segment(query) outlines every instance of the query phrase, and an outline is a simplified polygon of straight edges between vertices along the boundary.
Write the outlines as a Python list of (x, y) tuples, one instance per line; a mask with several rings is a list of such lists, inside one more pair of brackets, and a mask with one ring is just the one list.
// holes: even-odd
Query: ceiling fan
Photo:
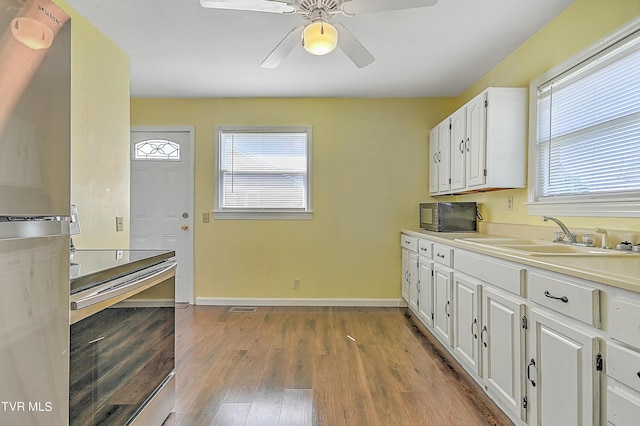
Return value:
[(375, 58), (346, 27), (340, 24), (330, 22), (335, 15), (340, 14), (350, 17), (363, 14), (425, 7), (435, 5), (438, 0), (199, 0), (202, 7), (209, 8), (265, 12), (285, 14), (299, 14), (310, 23), (299, 26), (291, 30), (264, 60), (260, 65), (265, 68), (276, 68), (299, 42), (310, 54), (321, 55), (330, 53), (337, 47), (341, 49), (357, 67), (362, 68), (367, 66), (374, 62)]

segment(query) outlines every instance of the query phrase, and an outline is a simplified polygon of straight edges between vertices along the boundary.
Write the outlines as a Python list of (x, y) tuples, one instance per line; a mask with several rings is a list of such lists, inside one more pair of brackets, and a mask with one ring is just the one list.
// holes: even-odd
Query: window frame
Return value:
[(538, 87), (577, 66), (589, 60), (614, 44), (640, 30), (640, 18), (636, 18), (631, 21), (616, 31), (600, 40), (585, 50), (541, 75), (530, 82), (529, 93), (529, 132), (528, 155), (528, 209), (529, 215), (552, 215), (582, 217), (640, 217), (640, 198), (635, 194), (621, 195), (617, 194), (579, 195), (564, 197), (553, 199), (538, 200), (539, 191), (537, 179), (537, 151), (536, 147), (537, 135), (537, 115), (538, 111), (537, 100)]
[[(249, 220), (311, 220), (313, 212), (311, 203), (312, 199), (312, 126), (252, 126), (248, 125), (242, 126), (221, 125), (215, 127), (214, 148), (214, 204), (213, 215), (214, 219)], [(242, 209), (222, 208), (221, 203), (222, 190), (221, 167), (221, 135), (226, 132), (278, 133), (307, 133), (307, 166), (305, 194), (306, 198), (306, 209), (269, 209), (247, 208)]]

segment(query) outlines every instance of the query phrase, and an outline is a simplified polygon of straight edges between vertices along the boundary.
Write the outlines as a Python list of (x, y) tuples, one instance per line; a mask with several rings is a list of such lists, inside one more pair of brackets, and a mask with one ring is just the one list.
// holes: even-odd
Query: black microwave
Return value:
[(431, 231), (440, 232), (477, 232), (477, 204), (474, 202), (434, 202), (432, 203), (421, 203), (419, 206), (419, 212), (420, 228)]

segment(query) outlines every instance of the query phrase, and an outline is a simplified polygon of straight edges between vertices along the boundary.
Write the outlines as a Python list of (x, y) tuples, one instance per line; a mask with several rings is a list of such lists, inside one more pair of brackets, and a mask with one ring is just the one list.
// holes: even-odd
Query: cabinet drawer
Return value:
[(640, 394), (637, 393), (611, 380), (607, 387), (607, 419), (608, 423), (617, 426), (626, 426), (637, 425), (640, 417)]
[(433, 243), (430, 241), (419, 239), (418, 242), (418, 251), (420, 255), (428, 258), (432, 258), (432, 251)]
[(514, 294), (524, 296), (524, 279), (526, 270), (519, 265), (506, 263), (495, 260), (489, 257), (475, 254), (465, 251), (458, 250), (456, 253), (456, 270), (510, 292)]
[(593, 326), (600, 327), (600, 293), (598, 289), (590, 287), (574, 282), (568, 280), (563, 277), (557, 277), (534, 272), (529, 273), (529, 298), (533, 301), (548, 308)]
[(433, 246), (433, 257), (434, 261), (449, 267), (453, 267), (453, 249), (447, 246), (442, 245), (434, 243)]
[(401, 246), (415, 252), (419, 251), (418, 250), (418, 239), (415, 237), (413, 237), (403, 234), (401, 236)]
[(622, 347), (614, 344), (607, 345), (607, 375), (626, 385), (635, 390), (640, 392), (640, 353)]
[(640, 349), (640, 303), (617, 298), (612, 298), (610, 303), (609, 316), (610, 331), (612, 338), (618, 340)]

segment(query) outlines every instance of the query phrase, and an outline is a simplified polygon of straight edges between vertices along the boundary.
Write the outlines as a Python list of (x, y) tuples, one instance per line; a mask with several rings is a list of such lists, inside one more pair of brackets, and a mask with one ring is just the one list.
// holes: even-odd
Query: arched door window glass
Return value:
[(179, 144), (168, 140), (152, 139), (138, 142), (134, 146), (133, 158), (137, 160), (145, 160), (149, 159), (154, 160), (180, 160), (180, 148)]

